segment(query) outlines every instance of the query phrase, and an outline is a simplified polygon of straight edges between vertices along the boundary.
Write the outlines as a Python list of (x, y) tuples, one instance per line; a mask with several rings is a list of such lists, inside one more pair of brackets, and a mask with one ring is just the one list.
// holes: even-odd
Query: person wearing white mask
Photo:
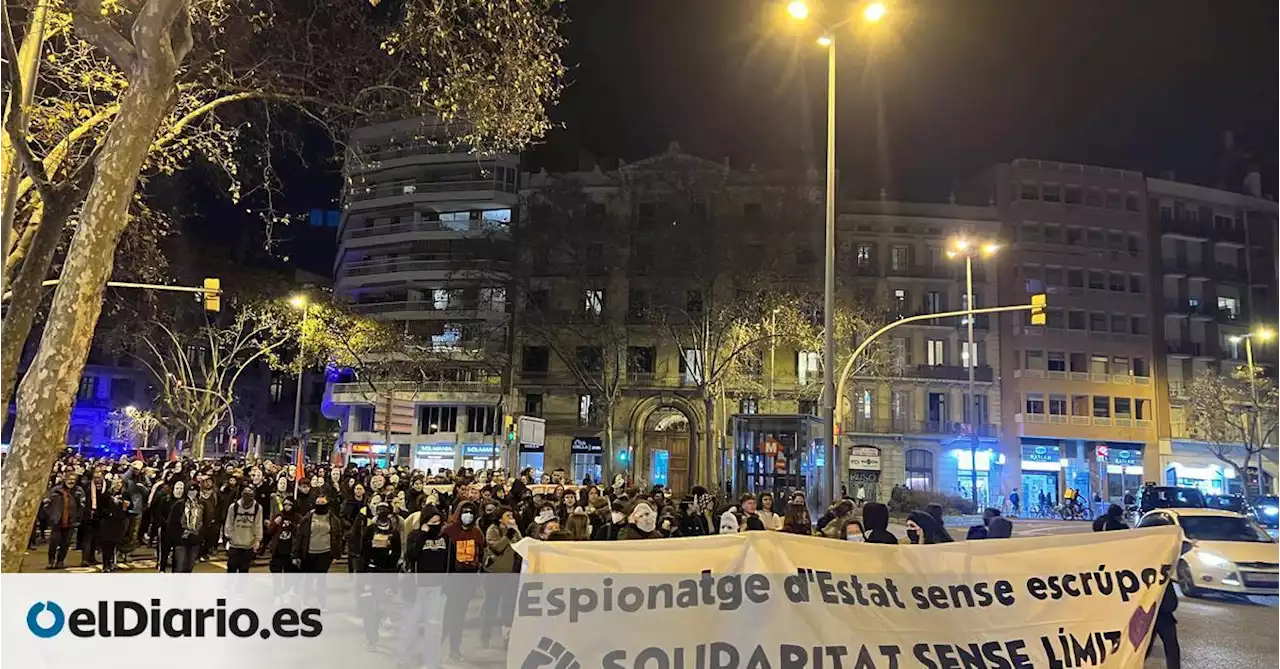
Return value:
[(620, 530), (617, 536), (618, 540), (646, 539), (661, 538), (656, 531), (658, 515), (647, 502), (637, 502), (627, 518), (628, 524)]
[(163, 535), (172, 539), (173, 569), (175, 573), (191, 572), (199, 554), (206, 519), (204, 515), (205, 507), (200, 501), (198, 487), (179, 481), (174, 484), (174, 502), (170, 508)]
[(860, 521), (851, 519), (845, 525), (842, 534), (842, 538), (846, 541), (860, 543), (864, 542), (863, 528)]
[(732, 507), (720, 515), (719, 534), (733, 534), (739, 532), (739, 522), (737, 516), (737, 507)]

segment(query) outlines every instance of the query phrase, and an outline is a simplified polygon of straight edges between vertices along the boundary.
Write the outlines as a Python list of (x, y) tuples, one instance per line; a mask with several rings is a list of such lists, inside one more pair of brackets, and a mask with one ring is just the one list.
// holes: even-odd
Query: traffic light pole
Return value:
[[(1044, 324), (1045, 295), (1034, 295), (1030, 304), (974, 309), (916, 315), (903, 318), (883, 326), (865, 339), (859, 344), (841, 370), (834, 399), (836, 404), (835, 417), (840, 416), (847, 382), (856, 362), (873, 342), (894, 328), (914, 322), (956, 316), (972, 316), (986, 314), (1020, 311), (1031, 311), (1033, 324)], [(830, 464), (833, 470), (840, 465), (833, 460)], [(833, 457), (838, 458), (839, 448), (834, 448)], [(832, 492), (833, 498), (837, 493), (838, 488)], [(836, 436), (837, 440), (839, 436), (838, 430)]]
[[(140, 283), (108, 281), (105, 285), (116, 288), (132, 288), (178, 292), (196, 293), (208, 295), (212, 293), (219, 296), (223, 292), (219, 289), (214, 289), (203, 287), (195, 287)], [(54, 286), (59, 284), (59, 278), (41, 282), (42, 287)], [(0, 301), (8, 301), (12, 296), (12, 292), (6, 292), (0, 299)]]

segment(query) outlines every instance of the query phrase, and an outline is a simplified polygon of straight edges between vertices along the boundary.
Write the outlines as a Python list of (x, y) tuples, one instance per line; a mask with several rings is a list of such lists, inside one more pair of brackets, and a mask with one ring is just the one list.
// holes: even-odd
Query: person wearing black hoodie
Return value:
[[(1177, 633), (1177, 621), (1174, 614), (1178, 606), (1178, 598), (1171, 579), (1166, 587), (1157, 611), (1153, 631), (1154, 635), (1159, 637), (1165, 654), (1166, 666), (1170, 669), (1181, 669), (1181, 651)], [(1129, 529), (1122, 519), (1123, 511), (1117, 504), (1111, 504), (1106, 514), (1095, 521), (1092, 529), (1096, 532)], [(1146, 656), (1150, 656), (1154, 648), (1154, 638), (1148, 644)]]
[(360, 554), (364, 573), (394, 573), (401, 553), (400, 534), (392, 521), (392, 510), (390, 504), (383, 502), (378, 508), (375, 517), (363, 531), (362, 543)]
[(862, 512), (865, 543), (898, 545), (899, 541), (897, 537), (888, 531), (889, 514), (888, 507), (882, 503), (872, 502), (863, 505)]
[(953, 541), (952, 537), (945, 529), (945, 523), (943, 515), (943, 507), (937, 503), (930, 503), (926, 505), (926, 513), (933, 518), (937, 526), (942, 531), (936, 535), (936, 543), (948, 543)]
[[(398, 649), (399, 665), (412, 665), (439, 666), (443, 596), (444, 574), (448, 571), (452, 549), (448, 538), (442, 534), (444, 517), (435, 506), (426, 505), (418, 516), (421, 523), (407, 535), (404, 562), (405, 570), (414, 574), (413, 603), (404, 608), (405, 619), (402, 625)], [(416, 642), (422, 643), (421, 662), (412, 662), (410, 655)]]
[(932, 544), (947, 543), (951, 541), (950, 537), (943, 538), (946, 532), (932, 514), (919, 511), (913, 511), (908, 516), (906, 524), (907, 528), (907, 536), (911, 544)]
[(1092, 525), (1093, 531), (1109, 531), (1125, 529), (1129, 529), (1123, 518), (1123, 508), (1116, 504), (1111, 504), (1108, 508), (1105, 513), (1094, 520)]
[(988, 538), (989, 526), (992, 519), (1001, 515), (1000, 510), (993, 507), (989, 507), (983, 511), (983, 524), (971, 526), (968, 530), (965, 539), (968, 540), (978, 540)]

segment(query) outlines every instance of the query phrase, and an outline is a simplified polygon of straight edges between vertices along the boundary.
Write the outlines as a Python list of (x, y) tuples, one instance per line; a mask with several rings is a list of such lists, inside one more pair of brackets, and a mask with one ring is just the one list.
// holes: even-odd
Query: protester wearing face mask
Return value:
[(610, 506), (608, 499), (602, 496), (596, 496), (589, 504), (591, 525), (592, 526), (591, 541), (611, 540), (610, 532), (613, 525)]
[(240, 499), (231, 505), (226, 518), (223, 531), (227, 539), (227, 573), (248, 573), (252, 564), (253, 558), (261, 544), (263, 536), (263, 509), (257, 504), (253, 487), (245, 484), (241, 489)]
[(293, 549), (294, 565), (303, 572), (317, 574), (327, 572), (334, 558), (340, 554), (343, 534), (343, 523), (337, 512), (330, 504), (327, 496), (319, 496), (300, 522)]
[(199, 489), (194, 485), (189, 486), (180, 481), (175, 484), (175, 503), (171, 505), (164, 533), (173, 540), (173, 572), (178, 573), (191, 572), (198, 557), (208, 518), (204, 515), (205, 506), (199, 498)]
[(846, 522), (840, 538), (848, 542), (861, 543), (865, 541), (864, 532), (861, 522), (851, 519)]
[(117, 548), (124, 538), (129, 524), (128, 509), (130, 502), (124, 492), (124, 485), (121, 479), (117, 478), (112, 480), (106, 500), (100, 500), (100, 539), (102, 543), (103, 561), (103, 573), (116, 571), (116, 556)]
[(527, 536), (540, 537), (544, 535), (543, 527), (549, 522), (553, 520), (559, 521), (556, 505), (549, 502), (543, 502), (539, 509), (538, 513), (529, 527), (526, 532)]
[(949, 535), (945, 540), (941, 537), (947, 532), (937, 522), (935, 518), (927, 512), (913, 511), (908, 516), (906, 523), (906, 533), (910, 544), (930, 544), (947, 543), (951, 541)]
[(783, 526), (782, 531), (788, 533), (804, 535), (813, 535), (813, 530), (812, 525), (807, 507), (803, 501), (797, 502), (793, 500), (788, 506), (786, 513), (783, 520)]
[(645, 539), (659, 538), (656, 532), (657, 514), (647, 502), (637, 502), (627, 518), (628, 524), (620, 530), (616, 539), (620, 540)]
[(84, 533), (78, 545), (81, 550), (81, 566), (95, 566), (97, 562), (95, 554), (100, 543), (99, 534), (102, 504), (107, 499), (108, 489), (103, 470), (95, 468), (91, 475), (84, 494)]
[(211, 477), (204, 477), (200, 484), (199, 491), (199, 499), (204, 508), (205, 527), (202, 539), (199, 561), (207, 561), (211, 557), (216, 547), (222, 525), (216, 519), (221, 518), (217, 512), (219, 504), (214, 481)]
[(481, 644), (488, 647), (494, 628), (501, 628), (504, 640), (511, 623), (511, 617), (514, 605), (521, 559), (512, 546), (522, 538), (517, 527), (517, 522), (511, 509), (499, 509), (495, 520), (488, 528), (485, 534), (485, 563), (484, 570), (488, 575), (485, 582), (485, 598), (482, 609)]
[(899, 543), (898, 537), (888, 531), (889, 515), (888, 507), (882, 503), (873, 502), (864, 504), (862, 511), (862, 524), (864, 528), (864, 538), (866, 543), (871, 543), (895, 545)]
[[(450, 543), (450, 554), (449, 569), (451, 573), (464, 575), (477, 573), (481, 570), (482, 558), (485, 548), (485, 538), (477, 526), (477, 510), (474, 502), (466, 501), (459, 505), (456, 519), (444, 528), (443, 533)], [(475, 578), (453, 577), (447, 583), (446, 603), (444, 614), (444, 634), (449, 647), (449, 657), (455, 661), (461, 661), (461, 635), (467, 609), (478, 584)]]
[(399, 532), (393, 524), (393, 515), (390, 505), (384, 502), (378, 508), (374, 518), (364, 531), (361, 554), (363, 562), (363, 571), (370, 573), (394, 573), (401, 553), (401, 541)]
[(273, 518), (269, 526), (268, 533), (269, 537), (267, 551), (269, 558), (269, 571), (275, 573), (293, 572), (292, 556), (297, 523), (298, 521), (292, 500), (286, 500), (280, 514)]
[(592, 528), (589, 515), (582, 510), (576, 510), (571, 512), (568, 519), (561, 527), (570, 534), (571, 540), (576, 541), (585, 541), (590, 540)]

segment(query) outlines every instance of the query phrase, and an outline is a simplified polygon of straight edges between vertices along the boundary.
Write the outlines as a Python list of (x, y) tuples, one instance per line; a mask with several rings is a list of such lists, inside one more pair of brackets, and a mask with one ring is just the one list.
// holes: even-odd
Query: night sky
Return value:
[[(997, 161), (1029, 157), (1139, 169), (1154, 175), (1172, 168), (1181, 180), (1213, 183), (1224, 130), (1234, 130), (1237, 145), (1251, 155), (1275, 193), (1277, 129), (1276, 3), (1263, 1), (1115, 0), (919, 0), (889, 4), (890, 14), (874, 33), (855, 23), (838, 32), (838, 166), (846, 192), (875, 193), (884, 186), (893, 197), (944, 198), (953, 181), (963, 180)], [(745, 0), (569, 0), (572, 83), (554, 116), (567, 126), (535, 154), (535, 163), (572, 168), (580, 148), (598, 155), (634, 160), (661, 151), (674, 139), (687, 151), (711, 158), (729, 157), (733, 166), (821, 166), (825, 143), (825, 51), (783, 21), (779, 5)], [(827, 3), (827, 7), (858, 8), (858, 4)]]
[[(1220, 182), (1224, 130), (1234, 131), (1236, 146), (1245, 156), (1235, 170), (1261, 169), (1265, 193), (1277, 192), (1277, 2), (1265, 0), (888, 0), (890, 15), (873, 31), (857, 21), (838, 32), (838, 168), (844, 196), (874, 197), (884, 187), (891, 198), (943, 201), (954, 183), (966, 181), (995, 162), (1027, 157), (1136, 169), (1153, 176), (1174, 169), (1179, 180), (1212, 185)], [(662, 152), (675, 139), (688, 152), (743, 168), (821, 168), (824, 156), (826, 55), (813, 36), (786, 21), (781, 4), (747, 0), (568, 0), (570, 83), (552, 117), (563, 126), (527, 155), (527, 168), (576, 169), (582, 155), (634, 161)], [(331, 145), (318, 140), (305, 163), (283, 157), (277, 162), (284, 184), (276, 206), (287, 213), (335, 207), (340, 183)], [(224, 243), (229, 237), (248, 249), (261, 234), (261, 222), (215, 195), (196, 208), (217, 225), (197, 224), (195, 243)], [(328, 271), (334, 248), (304, 231), (286, 229), (284, 252), (311, 271)], [(829, 3), (855, 13), (862, 5)], [(228, 225), (243, 232), (228, 236)]]

